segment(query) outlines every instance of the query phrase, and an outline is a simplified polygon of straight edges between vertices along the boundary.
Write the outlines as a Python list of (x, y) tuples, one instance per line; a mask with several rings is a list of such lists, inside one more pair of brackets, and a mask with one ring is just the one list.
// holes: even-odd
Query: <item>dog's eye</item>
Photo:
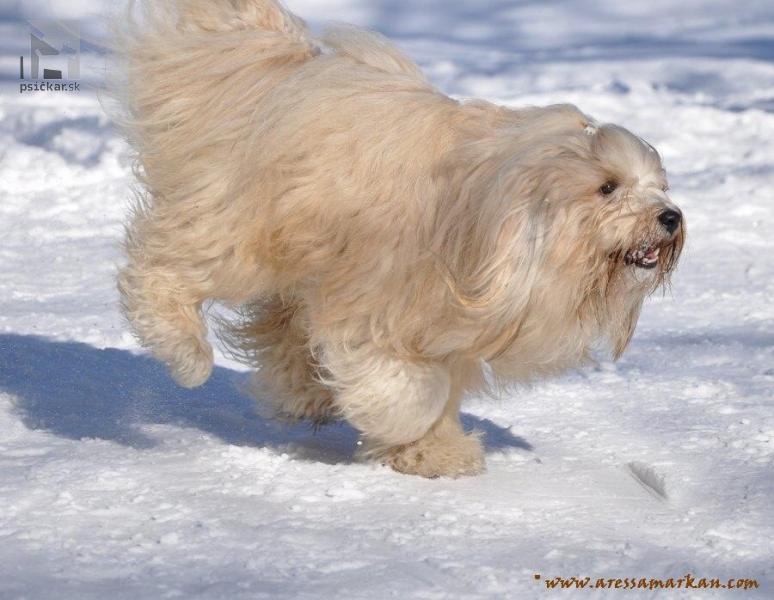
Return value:
[(668, 184), (666, 184), (662, 187), (662, 191), (666, 193), (670, 189)]
[(607, 196), (613, 193), (617, 189), (618, 185), (615, 181), (609, 181), (600, 187), (599, 192), (603, 195)]

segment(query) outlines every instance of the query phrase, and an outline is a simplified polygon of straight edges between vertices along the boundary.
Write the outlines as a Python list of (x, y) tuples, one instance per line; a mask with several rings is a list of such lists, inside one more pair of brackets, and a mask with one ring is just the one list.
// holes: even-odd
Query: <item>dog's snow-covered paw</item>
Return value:
[(455, 478), (480, 474), (486, 470), (484, 453), (479, 434), (473, 433), (465, 435), (441, 436), (431, 433), (415, 442), (390, 448), (375, 454), (375, 458), (384, 464), (401, 473), (417, 475), (428, 478), (448, 477)]

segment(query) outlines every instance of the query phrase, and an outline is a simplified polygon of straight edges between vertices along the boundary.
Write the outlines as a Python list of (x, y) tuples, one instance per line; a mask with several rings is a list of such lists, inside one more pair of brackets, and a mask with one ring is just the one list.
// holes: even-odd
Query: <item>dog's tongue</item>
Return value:
[(641, 261), (646, 264), (653, 264), (657, 262), (659, 257), (660, 252), (660, 248), (653, 248), (646, 252)]

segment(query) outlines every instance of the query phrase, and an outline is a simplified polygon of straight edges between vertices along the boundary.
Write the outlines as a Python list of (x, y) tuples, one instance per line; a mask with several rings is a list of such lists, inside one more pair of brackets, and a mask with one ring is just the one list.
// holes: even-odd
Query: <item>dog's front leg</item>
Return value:
[(465, 436), (459, 422), (459, 393), (453, 388), (448, 366), (434, 361), (409, 360), (392, 355), (369, 344), (363, 344), (354, 349), (328, 349), (324, 354), (324, 366), (331, 380), (327, 382), (336, 391), (334, 401), (337, 412), (361, 432), (365, 446), (362, 455), (380, 460), (401, 472), (429, 477), (452, 476), (477, 473), (483, 471), (483, 454), (477, 436)]
[(459, 418), (459, 410), (462, 392), (453, 388), (450, 396), (441, 416), (421, 438), (413, 442), (379, 450), (373, 453), (375, 458), (399, 472), (431, 478), (440, 477), (459, 477), (479, 474), (485, 471), (485, 458), (479, 432), (465, 433)]

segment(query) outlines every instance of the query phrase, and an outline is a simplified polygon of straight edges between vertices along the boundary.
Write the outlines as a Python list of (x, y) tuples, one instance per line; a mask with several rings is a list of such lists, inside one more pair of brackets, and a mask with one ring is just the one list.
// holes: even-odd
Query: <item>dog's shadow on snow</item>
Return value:
[[(239, 393), (237, 385), (245, 374), (217, 367), (207, 384), (194, 390), (182, 389), (173, 382), (162, 365), (147, 356), (116, 349), (100, 349), (81, 343), (55, 341), (35, 336), (4, 334), (0, 336), (0, 392), (6, 392), (15, 397), (15, 408), (23, 423), (31, 429), (42, 429), (70, 439), (103, 439), (139, 449), (152, 447), (163, 442), (163, 434), (151, 434), (148, 425), (171, 425), (198, 429), (233, 445), (275, 448), (298, 458), (329, 463), (352, 462), (357, 443), (357, 431), (345, 424), (333, 424), (314, 433), (308, 425), (287, 425), (264, 419), (255, 413), (253, 400)], [(527, 442), (489, 420), (463, 414), (465, 428), (484, 431), (487, 450), (514, 448), (532, 450)]]

